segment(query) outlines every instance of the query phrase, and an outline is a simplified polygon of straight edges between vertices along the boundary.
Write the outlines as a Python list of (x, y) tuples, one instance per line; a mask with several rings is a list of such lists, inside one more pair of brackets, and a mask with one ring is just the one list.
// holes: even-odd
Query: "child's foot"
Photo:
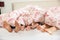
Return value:
[(23, 26), (21, 26), (21, 31), (23, 31), (25, 27)]
[(3, 27), (9, 31), (10, 32), (12, 32), (12, 29), (9, 24), (5, 21), (3, 23)]
[(18, 23), (19, 22), (15, 21), (15, 27), (14, 31), (16, 32), (20, 31), (21, 27)]
[(45, 32), (49, 32), (47, 33), (51, 34), (58, 29), (56, 27), (52, 27), (50, 28), (45, 29)]
[(39, 25), (38, 27), (37, 25), (37, 30), (41, 30), (41, 25)]
[(39, 24), (37, 23), (32, 23), (31, 29), (32, 28), (33, 29), (37, 27)]
[(31, 26), (27, 26), (26, 29), (27, 31), (31, 30)]
[(46, 25), (39, 25), (38, 27), (37, 25), (37, 30), (39, 30), (43, 32), (45, 32), (45, 30), (44, 30), (46, 27)]

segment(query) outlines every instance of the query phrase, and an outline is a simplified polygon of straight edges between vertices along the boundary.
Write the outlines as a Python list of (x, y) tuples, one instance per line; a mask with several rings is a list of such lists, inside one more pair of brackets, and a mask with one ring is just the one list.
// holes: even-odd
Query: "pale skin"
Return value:
[[(48, 28), (48, 25), (44, 24), (46, 25), (40, 25), (37, 23), (32, 23), (32, 26), (27, 26), (26, 29), (28, 31), (32, 29), (30, 28), (35, 28), (36, 26), (37, 30), (41, 30), (42, 32), (46, 32), (50, 34), (51, 34), (55, 31), (59, 29), (58, 28), (51, 26), (53, 27)], [(16, 33), (20, 31), (21, 29), (23, 31), (25, 29), (24, 26), (19, 25), (15, 20), (15, 29), (14, 30)], [(7, 30), (9, 31), (7, 32), (12, 32), (13, 31), (11, 27), (10, 26), (7, 21), (4, 21), (3, 23), (3, 27)], [(40, 27), (43, 26), (45, 28)]]
[(12, 28), (10, 26), (7, 22), (8, 21), (4, 21), (3, 23), (3, 27), (7, 30), (9, 31), (7, 32), (12, 32)]
[(32, 24), (32, 28), (31, 26), (32, 29), (36, 28), (39, 24), (34, 22)]
[[(24, 29), (24, 27), (20, 25), (19, 25), (17, 21), (15, 21), (15, 27), (14, 31), (17, 33), (18, 32), (21, 30), (23, 31)], [(7, 32), (12, 32), (14, 30), (9, 26), (11, 25), (7, 23), (9, 22), (5, 21), (3, 23), (3, 27), (7, 30), (9, 31)]]
[(18, 23), (19, 22), (15, 21), (15, 27), (14, 31), (16, 32), (20, 31), (21, 27)]
[[(7, 21), (4, 21), (3, 23), (3, 27), (7, 30), (9, 31), (7, 32), (12, 32), (13, 31), (11, 27), (10, 28), (10, 23), (9, 25)], [(14, 31), (17, 32), (21, 30), (19, 29), (21, 29), (19, 24), (15, 21), (15, 27)]]
[(48, 28), (44, 29), (45, 31), (46, 32), (50, 34), (51, 34), (57, 30), (59, 30), (55, 27), (50, 27), (52, 28)]
[(31, 30), (31, 26), (28, 25), (25, 29), (27, 30), (25, 31), (27, 31)]
[(32, 29), (34, 29), (40, 24), (36, 23), (33, 22), (31, 25), (27, 25), (26, 30), (28, 31)]
[[(57, 30), (59, 29), (57, 27), (53, 27), (53, 26), (49, 28), (49, 25), (43, 24), (45, 25), (39, 25), (37, 26), (37, 30), (39, 30), (43, 32), (47, 32), (47, 33), (51, 34)], [(42, 26), (42, 27), (41, 28), (41, 26)], [(45, 28), (42, 28), (43, 27)]]

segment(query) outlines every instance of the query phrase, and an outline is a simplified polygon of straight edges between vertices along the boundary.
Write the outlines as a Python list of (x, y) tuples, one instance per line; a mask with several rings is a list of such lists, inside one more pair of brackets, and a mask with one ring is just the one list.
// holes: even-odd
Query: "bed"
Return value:
[[(14, 32), (10, 33), (6, 30), (2, 28), (0, 28), (0, 40), (60, 40), (60, 33), (59, 29), (56, 33), (55, 31), (52, 35), (47, 34), (49, 33), (44, 33), (35, 29), (36, 30), (25, 31), (21, 31), (17, 33)], [(23, 7), (27, 5), (38, 5), (40, 7), (45, 7), (46, 8), (56, 6), (60, 6), (59, 2), (57, 1), (29, 1), (27, 2), (18, 2), (12, 3), (12, 10), (15, 10)]]

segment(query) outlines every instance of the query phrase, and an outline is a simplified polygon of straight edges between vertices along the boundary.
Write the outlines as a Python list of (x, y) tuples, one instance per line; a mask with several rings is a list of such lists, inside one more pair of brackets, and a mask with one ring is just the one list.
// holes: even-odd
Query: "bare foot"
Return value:
[(15, 27), (14, 31), (17, 33), (19, 30), (20, 32), (21, 26), (17, 23), (19, 22), (15, 21)]
[(37, 27), (39, 24), (37, 23), (32, 23), (31, 29), (32, 28), (33, 29)]
[(46, 25), (39, 25), (38, 27), (37, 25), (37, 30), (39, 30), (43, 32), (45, 32), (45, 30), (44, 30), (46, 27)]
[(41, 25), (39, 25), (38, 27), (37, 25), (37, 30), (41, 30)]
[(24, 29), (24, 26), (21, 26), (21, 31), (25, 30)]
[(26, 29), (27, 31), (31, 30), (31, 26), (27, 26)]
[(50, 34), (51, 34), (58, 29), (56, 27), (52, 27), (44, 30), (49, 33)]
[(3, 23), (3, 27), (9, 31), (10, 32), (12, 32), (12, 29), (9, 24), (5, 21)]

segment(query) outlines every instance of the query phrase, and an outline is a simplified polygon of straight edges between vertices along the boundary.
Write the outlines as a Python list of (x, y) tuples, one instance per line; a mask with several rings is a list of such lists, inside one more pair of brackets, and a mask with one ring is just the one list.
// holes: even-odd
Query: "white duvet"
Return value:
[(3, 21), (7, 21), (10, 25), (14, 26), (15, 21), (16, 21), (20, 24), (27, 25), (31, 24), (33, 22), (45, 22), (43, 23), (47, 24), (51, 26), (55, 26), (59, 28), (60, 28), (60, 7), (52, 7), (48, 9), (47, 10), (36, 6), (28, 6), (23, 8), (22, 8), (18, 10), (15, 10), (9, 13), (1, 14), (0, 17), (0, 26), (3, 26)]

